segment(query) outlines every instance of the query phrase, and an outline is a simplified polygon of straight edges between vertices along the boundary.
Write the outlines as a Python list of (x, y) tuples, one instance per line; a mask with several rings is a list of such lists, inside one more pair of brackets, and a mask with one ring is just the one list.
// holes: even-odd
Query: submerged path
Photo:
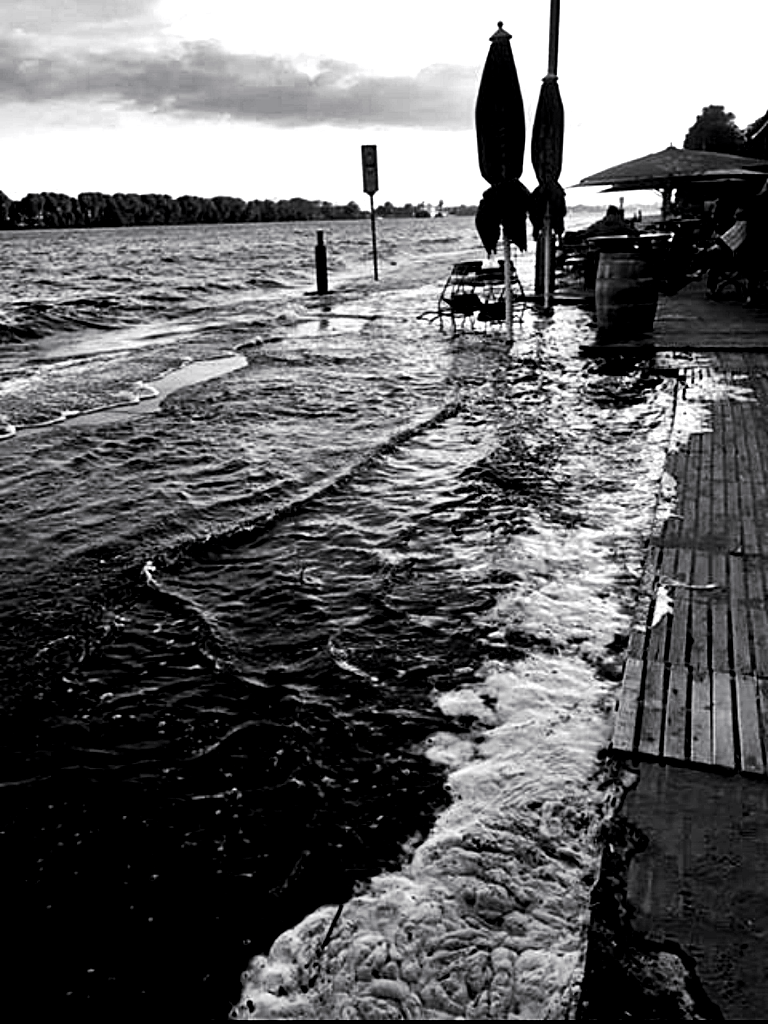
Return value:
[(653, 340), (657, 361), (678, 371), (678, 400), (656, 525), (648, 546), (643, 581), (616, 713), (611, 749), (617, 762), (635, 773), (636, 780), (623, 804), (626, 894), (620, 916), (614, 916), (613, 941), (606, 944), (593, 920), (594, 954), (585, 989), (583, 1017), (593, 1020), (611, 1012), (598, 993), (612, 970), (625, 982), (628, 999), (636, 997), (634, 1016), (643, 1017), (654, 987), (666, 988), (664, 1019), (768, 1019), (768, 977), (764, 969), (768, 921), (768, 364), (768, 312), (729, 303), (707, 303), (698, 284), (660, 303)]

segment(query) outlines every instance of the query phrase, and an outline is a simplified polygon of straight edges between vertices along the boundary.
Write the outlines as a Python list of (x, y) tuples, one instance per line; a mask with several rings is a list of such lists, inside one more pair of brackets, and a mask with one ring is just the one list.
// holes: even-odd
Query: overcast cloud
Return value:
[(5, 32), (19, 31), (38, 32), (49, 35), (60, 29), (70, 32), (102, 26), (113, 26), (117, 23), (159, 24), (153, 12), (158, 0), (2, 0), (0, 7), (0, 27)]
[[(230, 53), (214, 42), (181, 43), (172, 49), (148, 50), (139, 47), (112, 49), (44, 45), (39, 36), (20, 33), (0, 41), (0, 102), (48, 103), (59, 100), (116, 101), (134, 109), (206, 118), (223, 117), (287, 127), (318, 125), (398, 126), (445, 129), (471, 128), (477, 70), (455, 65), (433, 65), (408, 78), (373, 75), (352, 64), (319, 59), (311, 72), (286, 58)], [(143, 6), (136, 0), (125, 0), (125, 6), (136, 11)]]

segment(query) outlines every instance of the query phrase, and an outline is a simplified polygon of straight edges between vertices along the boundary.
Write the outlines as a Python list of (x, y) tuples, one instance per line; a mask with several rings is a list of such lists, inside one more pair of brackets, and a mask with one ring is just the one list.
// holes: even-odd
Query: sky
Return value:
[[(486, 186), (478, 170), (473, 111), (480, 76), (498, 20), (509, 32), (525, 105), (529, 140), (541, 82), (547, 70), (550, 0), (478, 0), (460, 4), (450, 0), (69, 0), (0, 0), (0, 189), (14, 200), (29, 192), (54, 191), (72, 195), (87, 191), (239, 196), (245, 199), (301, 197), (368, 206), (362, 187), (360, 145), (377, 145), (380, 186), (375, 202), (477, 203)], [(698, 0), (561, 0), (558, 77), (565, 113), (563, 183), (569, 205), (615, 202), (617, 197), (573, 185), (591, 172), (681, 143), (704, 105), (720, 104), (745, 128), (768, 110), (768, 84), (764, 54), (768, 6), (756, 0), (732, 0), (716, 7)], [(649, 192), (625, 194), (626, 207), (657, 198)], [(522, 180), (532, 189), (536, 183), (528, 155)]]

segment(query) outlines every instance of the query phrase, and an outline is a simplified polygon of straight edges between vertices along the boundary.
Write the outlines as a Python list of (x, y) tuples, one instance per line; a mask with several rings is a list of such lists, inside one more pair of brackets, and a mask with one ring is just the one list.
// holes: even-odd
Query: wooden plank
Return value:
[(746, 434), (745, 422), (741, 405), (735, 402), (729, 404), (736, 430), (735, 450), (738, 454), (738, 467), (739, 475), (738, 486), (742, 541), (742, 549), (747, 555), (760, 551), (756, 522), (757, 512), (755, 494), (752, 484), (752, 472)]
[(667, 691), (666, 711), (664, 735), (664, 757), (670, 759), (681, 761), (685, 760), (685, 752), (688, 712), (688, 680), (689, 670), (682, 666), (672, 666), (669, 671), (669, 685)]
[(643, 662), (633, 658), (628, 658), (625, 664), (621, 688), (611, 744), (614, 749), (624, 751), (634, 751), (642, 684)]
[(713, 445), (711, 432), (700, 434), (700, 448), (699, 452), (700, 464), (699, 489), (698, 500), (697, 537), (702, 540), (708, 541), (712, 530), (712, 455)]
[(746, 580), (749, 610), (752, 628), (753, 647), (756, 673), (762, 676), (768, 676), (768, 616), (765, 605), (766, 597), (764, 585), (761, 559), (753, 558), (746, 559)]
[(764, 424), (760, 407), (757, 402), (743, 401), (732, 403), (738, 407), (744, 426), (744, 439), (746, 443), (746, 450), (750, 464), (752, 478), (759, 481), (764, 486), (768, 474), (766, 462), (761, 446), (757, 440), (764, 432)]
[(728, 470), (728, 480), (737, 481), (746, 469), (746, 454), (740, 441), (741, 435), (741, 427), (734, 414), (734, 403), (729, 401), (724, 404), (723, 413), (727, 432), (724, 445)]
[(698, 484), (692, 478), (694, 471), (698, 473), (698, 467), (691, 458), (690, 442), (678, 450), (679, 468), (676, 476), (677, 490), (674, 512), (676, 527), (674, 535), (675, 543), (681, 545), (686, 545), (686, 537), (691, 533), (691, 514), (692, 508), (691, 495), (692, 491)]
[(751, 626), (745, 575), (745, 557), (733, 556), (728, 559), (728, 575), (730, 615), (730, 624), (733, 648), (733, 662), (736, 673), (745, 675), (752, 674), (754, 669), (751, 634)]
[(719, 402), (715, 401), (709, 404), (710, 435), (712, 440), (712, 458), (710, 479), (719, 483), (721, 478), (721, 469), (722, 463), (721, 459), (722, 431)]
[[(688, 443), (677, 451), (678, 463), (676, 477), (677, 484), (678, 512), (682, 513), (688, 504), (692, 490), (693, 474), (694, 467), (689, 439)], [(696, 473), (699, 471), (695, 466)]]
[(646, 667), (642, 700), (642, 715), (638, 749), (643, 754), (654, 756), (659, 756), (661, 752), (661, 743), (664, 718), (664, 666), (657, 663), (647, 663)]
[[(663, 520), (660, 533), (661, 543), (665, 546), (675, 548), (681, 541), (682, 526), (681, 509), (684, 503), (684, 479), (686, 463), (686, 455), (681, 449), (677, 451), (668, 451), (665, 464), (665, 472), (675, 480), (675, 497), (674, 502), (670, 504), (670, 516)], [(657, 528), (654, 523), (654, 532)]]
[(662, 552), (662, 557), (659, 569), (659, 578), (653, 596), (651, 610), (651, 623), (655, 615), (656, 605), (660, 598), (659, 589), (663, 586), (667, 591), (672, 605), (673, 611), (671, 615), (664, 615), (649, 631), (646, 659), (650, 661), (662, 662), (666, 660), (666, 653), (668, 637), (670, 628), (670, 618), (674, 618), (675, 609), (674, 602), (674, 589), (668, 586), (666, 581), (674, 578), (674, 568), (676, 557), (676, 548), (664, 548)]
[(742, 771), (763, 774), (765, 769), (760, 734), (759, 698), (756, 678), (752, 676), (735, 676), (735, 686), (737, 717), (741, 767)]
[(763, 751), (765, 756), (766, 770), (768, 774), (768, 679), (760, 677), (755, 677), (758, 697), (758, 706), (759, 722)]
[(711, 674), (705, 670), (692, 672), (691, 689), (691, 761), (709, 765), (713, 764), (713, 748)]
[(734, 417), (738, 425), (737, 450), (739, 454), (739, 489), (741, 508), (742, 530), (745, 540), (745, 553), (756, 554), (761, 551), (761, 540), (759, 535), (760, 503), (759, 493), (761, 489), (759, 460), (752, 448), (750, 434), (751, 426), (743, 404), (735, 402), (730, 404)]
[(709, 603), (711, 642), (711, 658), (712, 668), (721, 671), (731, 671), (731, 637), (730, 633), (727, 594), (727, 572), (726, 557), (721, 551), (712, 552), (710, 559), (711, 583), (716, 584), (717, 590), (706, 592)]
[(726, 455), (726, 478), (725, 491), (726, 513), (729, 525), (727, 540), (727, 550), (736, 553), (742, 552), (744, 543), (741, 522), (742, 517), (740, 507), (739, 484), (741, 469), (740, 462), (744, 460), (738, 446), (732, 412), (732, 402), (726, 402), (723, 409), (725, 433), (723, 444)]
[[(674, 610), (670, 631), (670, 637), (667, 658), (670, 663), (681, 665), (687, 664), (688, 638), (690, 627), (690, 591), (684, 587), (676, 587), (673, 592)], [(692, 577), (692, 570), (693, 552), (688, 548), (683, 548), (678, 550), (678, 559), (676, 573), (676, 579), (683, 584), (690, 584)]]
[(760, 408), (755, 404), (743, 404), (742, 409), (748, 428), (747, 440), (752, 472), (750, 478), (755, 504), (753, 516), (758, 542), (758, 551), (765, 556), (768, 552), (766, 545), (766, 529), (768, 525), (768, 455), (764, 450), (764, 444), (758, 443), (758, 438), (765, 438), (765, 422)]
[(646, 627), (643, 623), (639, 621), (631, 627), (627, 650), (628, 656), (634, 659), (642, 660), (645, 650), (647, 639)]
[(747, 457), (743, 434), (744, 428), (743, 418), (741, 415), (741, 403), (733, 401), (727, 403), (727, 409), (726, 413), (731, 423), (734, 434), (735, 443), (731, 456), (732, 461), (736, 464), (740, 472), (744, 468)]
[(729, 467), (725, 449), (727, 429), (724, 420), (723, 405), (728, 403), (716, 402), (712, 408), (713, 442), (712, 485), (713, 493), (712, 498), (713, 538), (723, 550), (727, 547), (731, 530), (731, 525), (726, 513), (726, 496)]
[(700, 520), (702, 513), (700, 498), (700, 484), (702, 461), (701, 449), (703, 435), (696, 434), (690, 437), (688, 444), (690, 495), (684, 514), (686, 518), (686, 522), (692, 538), (690, 542), (691, 547), (695, 547), (695, 539), (700, 531)]
[[(690, 641), (688, 656), (690, 664), (695, 667), (710, 667), (709, 644), (709, 610), (707, 598), (702, 596), (704, 592), (691, 590)], [(692, 578), (694, 586), (706, 586), (710, 581), (709, 556), (708, 551), (696, 550), (693, 557)]]
[(641, 579), (638, 589), (638, 597), (637, 608), (630, 634), (627, 653), (630, 657), (642, 659), (645, 655), (649, 637), (654, 598), (662, 552), (660, 548), (655, 545), (650, 545), (646, 552)]
[(731, 690), (731, 677), (728, 673), (712, 672), (713, 721), (713, 763), (724, 768), (735, 769), (734, 730), (733, 712)]

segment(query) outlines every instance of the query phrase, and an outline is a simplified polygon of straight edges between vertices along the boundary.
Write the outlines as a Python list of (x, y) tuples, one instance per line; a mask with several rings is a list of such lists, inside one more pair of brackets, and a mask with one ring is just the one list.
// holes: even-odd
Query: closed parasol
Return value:
[(491, 186), (484, 193), (477, 210), (476, 225), (482, 242), (489, 256), (496, 251), (500, 235), (503, 234), (504, 252), (506, 317), (508, 333), (511, 338), (511, 263), (509, 243), (513, 242), (522, 250), (526, 250), (526, 219), (529, 197), (528, 189), (518, 180), (522, 172), (525, 150), (525, 115), (518, 77), (510, 44), (511, 35), (503, 29), (503, 22), (498, 22), (498, 29), (490, 39), (491, 44), (481, 78), (476, 104), (475, 116), (480, 173)]
[(533, 126), (531, 145), (532, 164), (539, 184), (531, 196), (531, 217), (535, 238), (542, 228), (545, 203), (549, 203), (553, 229), (556, 234), (562, 234), (564, 229), (564, 219), (566, 211), (564, 191), (559, 182), (562, 165), (564, 125), (564, 112), (556, 76), (548, 74), (543, 81)]
[(557, 61), (559, 30), (559, 0), (551, 0), (548, 72), (543, 80), (533, 126), (531, 144), (531, 157), (538, 184), (531, 196), (530, 215), (537, 244), (536, 292), (542, 296), (545, 309), (551, 306), (553, 286), (553, 234), (563, 234), (566, 211), (565, 194), (559, 183), (563, 156), (564, 112), (557, 79)]

